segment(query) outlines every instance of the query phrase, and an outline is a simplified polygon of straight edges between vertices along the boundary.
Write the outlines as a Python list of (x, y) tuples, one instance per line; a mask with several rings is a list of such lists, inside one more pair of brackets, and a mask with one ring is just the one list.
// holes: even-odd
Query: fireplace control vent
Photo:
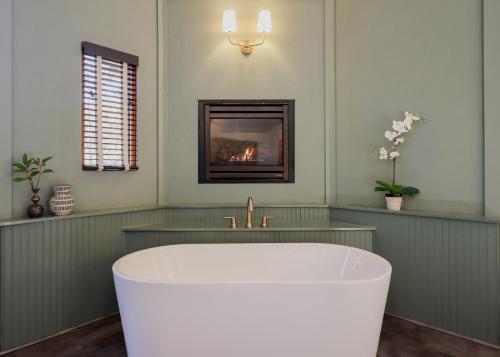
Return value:
[(294, 183), (294, 100), (199, 100), (199, 183)]

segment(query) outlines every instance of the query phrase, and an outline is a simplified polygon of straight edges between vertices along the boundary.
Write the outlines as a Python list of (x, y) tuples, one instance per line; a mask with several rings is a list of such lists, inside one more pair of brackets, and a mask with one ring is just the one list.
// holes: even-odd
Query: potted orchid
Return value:
[(390, 143), (390, 150), (386, 149), (385, 146), (378, 149), (376, 156), (381, 160), (388, 160), (392, 161), (392, 182), (388, 183), (380, 180), (376, 181), (375, 191), (382, 192), (386, 192), (386, 197), (385, 197), (387, 209), (395, 211), (400, 211), (402, 206), (404, 196), (408, 196), (412, 197), (421, 192), (417, 188), (409, 186), (404, 186), (396, 183), (396, 162), (400, 154), (400, 147), (405, 141), (406, 134), (412, 130), (414, 124), (423, 122), (422, 118), (409, 112), (405, 112), (405, 118), (400, 121), (393, 121), (392, 129), (385, 132), (384, 136)]

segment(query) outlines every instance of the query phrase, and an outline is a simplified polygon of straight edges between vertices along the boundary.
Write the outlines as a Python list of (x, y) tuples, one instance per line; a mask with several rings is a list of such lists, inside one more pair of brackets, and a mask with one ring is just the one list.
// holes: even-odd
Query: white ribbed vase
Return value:
[(56, 216), (67, 215), (72, 213), (74, 206), (74, 199), (71, 193), (71, 185), (56, 185), (52, 187), (54, 192), (54, 196), (50, 199), (49, 203), (50, 209)]
[(385, 197), (387, 209), (393, 211), (400, 211), (402, 206), (403, 201), (403, 197), (393, 197), (387, 196)]

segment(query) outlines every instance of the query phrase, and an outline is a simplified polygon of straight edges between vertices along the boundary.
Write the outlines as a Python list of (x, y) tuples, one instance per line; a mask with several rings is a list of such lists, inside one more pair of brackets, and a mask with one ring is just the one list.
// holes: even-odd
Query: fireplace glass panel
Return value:
[(210, 164), (218, 166), (228, 166), (241, 165), (250, 166), (256, 165), (263, 166), (278, 166), (283, 165), (283, 121), (280, 119), (235, 119), (210, 119)]

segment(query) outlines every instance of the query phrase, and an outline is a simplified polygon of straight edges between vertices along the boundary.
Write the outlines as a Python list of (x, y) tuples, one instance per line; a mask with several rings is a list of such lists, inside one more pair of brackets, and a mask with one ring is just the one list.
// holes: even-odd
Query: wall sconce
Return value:
[(225, 10), (223, 14), (223, 20), (222, 27), (224, 32), (228, 34), (229, 43), (236, 46), (239, 46), (242, 54), (247, 55), (251, 54), (253, 50), (253, 47), (262, 45), (265, 41), (266, 34), (270, 33), (272, 28), (271, 19), (271, 12), (267, 10), (260, 10), (257, 25), (257, 32), (262, 33), (262, 38), (260, 42), (254, 43), (248, 40), (246, 40), (238, 44), (234, 42), (231, 37), (231, 34), (237, 31), (237, 26), (236, 15), (234, 10)]

